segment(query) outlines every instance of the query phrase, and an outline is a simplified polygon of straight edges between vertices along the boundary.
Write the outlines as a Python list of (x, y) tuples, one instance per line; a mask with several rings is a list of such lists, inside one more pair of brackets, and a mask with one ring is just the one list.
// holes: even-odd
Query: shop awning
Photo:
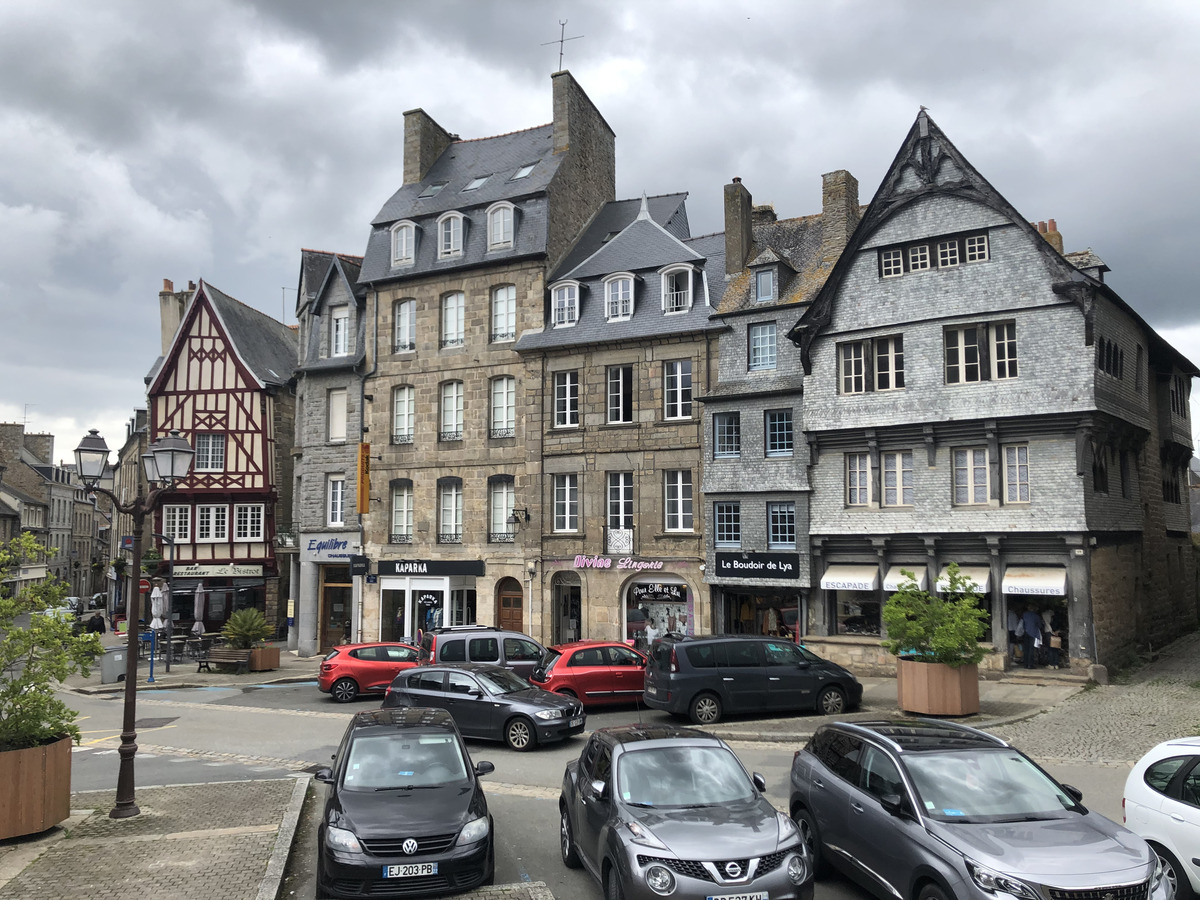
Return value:
[(908, 579), (902, 573), (902, 569), (907, 570), (915, 576), (918, 590), (924, 590), (926, 585), (926, 566), (922, 565), (908, 565), (894, 566), (889, 569), (883, 581), (883, 588), (885, 592), (892, 593), (898, 591)]
[(1066, 570), (1060, 567), (1021, 567), (1011, 566), (1006, 569), (1002, 582), (1003, 593), (1008, 594), (1054, 596), (1065, 596)]
[(829, 565), (821, 579), (821, 589), (828, 590), (871, 591), (877, 590), (879, 586), (879, 570), (877, 565)]
[[(960, 566), (959, 571), (961, 576), (974, 582), (976, 586), (976, 593), (985, 594), (989, 591), (990, 581), (990, 568), (985, 566)], [(948, 591), (948, 574), (949, 566), (945, 566), (940, 572), (937, 583), (937, 592), (944, 592)]]

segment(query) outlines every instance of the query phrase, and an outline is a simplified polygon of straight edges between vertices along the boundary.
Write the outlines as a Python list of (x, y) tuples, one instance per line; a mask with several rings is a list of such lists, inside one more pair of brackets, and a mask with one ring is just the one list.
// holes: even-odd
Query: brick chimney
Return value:
[(438, 124), (421, 109), (417, 108), (404, 113), (403, 183), (407, 185), (422, 181), (434, 163), (455, 138)]
[(727, 275), (735, 275), (745, 270), (752, 247), (753, 204), (751, 194), (743, 185), (740, 177), (734, 177), (730, 184), (725, 185), (724, 192), (725, 249), (726, 253), (725, 266)]
[(839, 257), (860, 219), (857, 179), (844, 169), (822, 175), (822, 261), (831, 264)]
[(1058, 232), (1055, 219), (1049, 219), (1048, 222), (1044, 221), (1038, 221), (1035, 226), (1044, 239), (1060, 254), (1064, 254), (1064, 244), (1062, 235)]
[(161, 353), (165, 355), (172, 343), (181, 325), (184, 312), (188, 298), (195, 289), (195, 284), (189, 280), (189, 291), (174, 292), (173, 281), (164, 278), (162, 288), (159, 295), (160, 309), (160, 331)]

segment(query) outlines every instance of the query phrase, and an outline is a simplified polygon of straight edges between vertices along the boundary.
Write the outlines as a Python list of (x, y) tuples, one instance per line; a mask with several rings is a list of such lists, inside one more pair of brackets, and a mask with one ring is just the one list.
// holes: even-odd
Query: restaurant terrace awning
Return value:
[(1051, 596), (1066, 596), (1066, 569), (1061, 567), (1028, 567), (1008, 566), (1002, 580), (1002, 592), (1008, 594)]
[(877, 565), (829, 565), (821, 579), (821, 589), (828, 590), (871, 591), (877, 590), (879, 586), (879, 570)]
[[(985, 594), (989, 591), (990, 583), (990, 568), (985, 566), (960, 566), (959, 571), (961, 576), (974, 582), (976, 586), (976, 593)], [(944, 566), (941, 571), (937, 581), (937, 592), (944, 592), (948, 591), (948, 576), (949, 566)]]
[(926, 566), (922, 565), (903, 565), (890, 567), (883, 581), (883, 588), (885, 592), (892, 593), (898, 591), (907, 580), (906, 576), (902, 574), (902, 570), (908, 570), (915, 578), (918, 590), (924, 590), (926, 586)]

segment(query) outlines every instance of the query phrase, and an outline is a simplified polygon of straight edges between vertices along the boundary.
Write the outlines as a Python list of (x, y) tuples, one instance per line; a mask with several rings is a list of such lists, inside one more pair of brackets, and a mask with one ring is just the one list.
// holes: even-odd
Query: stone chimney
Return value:
[(771, 224), (777, 222), (777, 216), (773, 204), (764, 204), (752, 206), (752, 225), (756, 225)]
[(1049, 219), (1048, 222), (1044, 221), (1038, 221), (1035, 226), (1044, 239), (1060, 254), (1064, 254), (1064, 244), (1062, 236), (1057, 229), (1055, 219)]
[(160, 329), (161, 353), (165, 355), (172, 343), (181, 325), (184, 312), (188, 298), (195, 289), (195, 283), (190, 281), (188, 291), (175, 292), (172, 281), (164, 278), (162, 289), (159, 294), (160, 308)]
[(857, 180), (847, 170), (838, 170), (823, 175), (822, 206), (822, 262), (833, 263), (840, 255), (857, 225), (860, 217)]
[(40, 461), (47, 464), (53, 464), (54, 442), (54, 436), (50, 434), (36, 434), (24, 433), (23, 438), (23, 447)]
[(422, 181), (434, 163), (456, 137), (446, 131), (421, 109), (417, 108), (404, 113), (403, 183), (407, 185)]
[(552, 149), (555, 154), (563, 153), (569, 149), (582, 155), (602, 159), (615, 154), (615, 134), (587, 94), (569, 72), (565, 70), (552, 74), (553, 131), (552, 138)]
[(725, 185), (724, 192), (725, 249), (726, 253), (725, 266), (727, 275), (736, 275), (744, 271), (748, 263), (753, 241), (753, 207), (751, 194), (743, 185), (740, 177), (734, 177), (730, 184)]

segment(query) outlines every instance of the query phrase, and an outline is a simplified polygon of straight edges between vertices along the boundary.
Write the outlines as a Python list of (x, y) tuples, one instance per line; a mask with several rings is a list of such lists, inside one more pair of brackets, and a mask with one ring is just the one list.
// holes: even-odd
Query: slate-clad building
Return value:
[(516, 349), (521, 334), (544, 327), (545, 272), (556, 267), (615, 189), (615, 144), (613, 132), (569, 73), (559, 71), (553, 80), (553, 121), (548, 125), (483, 139), (463, 140), (442, 128), (421, 109), (405, 113), (404, 183), (374, 218), (359, 282), (367, 290), (366, 317), (371, 326), (365, 349), (362, 441), (370, 443), (370, 508), (357, 508), (350, 497), (343, 512), (347, 522), (361, 523), (363, 546), (378, 582), (367, 586), (354, 634), (367, 638), (414, 638), (420, 629), (459, 623), (497, 624), (538, 634), (542, 611), (530, 607), (542, 512), (538, 492), (542, 435), (529, 426), (543, 387), (539, 371), (529, 372)]
[(690, 237), (684, 193), (607, 203), (552, 277), (543, 329), (526, 333), (517, 343), (530, 377), (540, 384), (526, 427), (542, 439), (540, 475), (529, 480), (540, 499), (535, 528), (541, 535), (541, 557), (535, 588), (548, 615), (535, 632), (551, 643), (582, 639), (642, 639), (649, 623), (660, 632), (707, 633), (711, 616), (703, 583), (704, 521), (699, 500), (701, 472), (701, 411), (695, 400), (713, 379), (720, 325), (708, 319), (724, 282), (722, 235)]
[[(999, 651), (1009, 645), (1008, 615), (1034, 605), (1062, 633), (1064, 653), (1073, 667), (1126, 661), (1138, 645), (1161, 644), (1196, 622), (1195, 563), (1189, 539), (1186, 468), (1192, 453), (1188, 399), (1195, 366), (1167, 344), (1102, 280), (1107, 267), (1091, 252), (1065, 255), (1057, 228), (1032, 225), (976, 171), (925, 112), (921, 112), (838, 262), (788, 335), (798, 347), (804, 375), (804, 438), (808, 445), (813, 592), (809, 600), (811, 629), (826, 638), (825, 651), (864, 670), (887, 661), (878, 651), (879, 607), (906, 568), (930, 588), (943, 581), (947, 564), (957, 562), (980, 588), (989, 614), (988, 638)], [(1002, 651), (984, 664), (1003, 667)]]

